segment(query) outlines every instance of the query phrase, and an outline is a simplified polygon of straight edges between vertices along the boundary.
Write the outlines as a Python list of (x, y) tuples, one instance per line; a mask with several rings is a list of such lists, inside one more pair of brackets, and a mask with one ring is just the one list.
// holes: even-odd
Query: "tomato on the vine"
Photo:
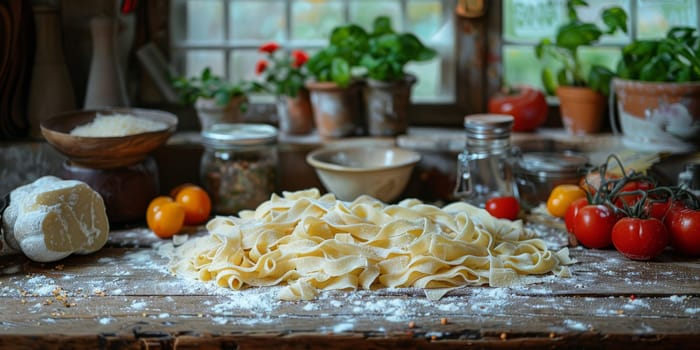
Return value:
[(612, 228), (619, 219), (612, 209), (604, 205), (596, 204), (589, 204), (579, 209), (574, 221), (574, 234), (580, 243), (589, 248), (594, 248), (598, 249), (610, 247), (612, 241)]
[(616, 249), (622, 254), (628, 258), (634, 260), (648, 260), (655, 257), (661, 253), (668, 243), (668, 233), (663, 223), (659, 220), (655, 218), (644, 218), (626, 217), (619, 220), (612, 228), (612, 241)]
[(488, 109), (489, 113), (512, 115), (514, 119), (512, 131), (531, 131), (542, 125), (547, 120), (548, 108), (546, 98), (543, 92), (533, 87), (525, 86), (518, 86), (505, 93), (500, 93), (491, 97), (488, 102)]
[(586, 194), (582, 188), (577, 185), (571, 184), (563, 184), (555, 186), (548, 198), (546, 205), (548, 212), (553, 216), (562, 218), (564, 217), (569, 206), (574, 200), (581, 198), (586, 197)]
[(574, 234), (574, 227), (575, 219), (578, 214), (579, 210), (583, 207), (589, 204), (587, 197), (582, 197), (573, 201), (569, 206), (564, 217), (565, 219), (565, 225), (568, 232)]
[(493, 216), (497, 218), (513, 220), (517, 219), (520, 210), (520, 206), (518, 201), (516, 197), (510, 196), (504, 196), (502, 197), (495, 197), (491, 198), (487, 201), (485, 205), (485, 209)]
[(675, 213), (670, 222), (669, 231), (671, 244), (675, 250), (683, 254), (693, 256), (700, 255), (700, 210), (696, 210), (688, 208), (684, 208)]
[(654, 183), (647, 181), (640, 180), (638, 181), (631, 181), (625, 184), (622, 188), (617, 196), (614, 201), (616, 206), (620, 208), (624, 208), (626, 204), (626, 207), (631, 207), (640, 200), (644, 196), (639, 193), (633, 193), (631, 192), (640, 191), (647, 192), (655, 187)]

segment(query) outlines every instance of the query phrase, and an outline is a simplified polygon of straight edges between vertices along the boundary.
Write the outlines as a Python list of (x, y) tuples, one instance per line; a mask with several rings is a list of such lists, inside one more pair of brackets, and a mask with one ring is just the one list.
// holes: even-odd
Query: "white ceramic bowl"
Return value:
[(351, 201), (361, 195), (368, 195), (387, 203), (396, 199), (404, 190), (409, 180), (413, 169), (421, 158), (420, 154), (413, 151), (391, 146), (363, 146), (351, 145), (325, 147), (312, 151), (307, 155), (306, 160), (315, 170), (325, 188), (336, 196), (339, 200)]

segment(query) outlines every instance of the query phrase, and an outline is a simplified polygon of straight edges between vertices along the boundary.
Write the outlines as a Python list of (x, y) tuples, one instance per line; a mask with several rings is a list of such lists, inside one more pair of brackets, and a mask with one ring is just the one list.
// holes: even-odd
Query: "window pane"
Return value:
[(185, 40), (199, 42), (203, 42), (224, 41), (224, 28), (223, 24), (224, 18), (224, 8), (222, 0), (188, 0), (186, 3), (186, 16), (187, 20), (186, 27)]
[(230, 5), (230, 19), (229, 24), (230, 38), (240, 40), (248, 40), (253, 39), (263, 41), (268, 41), (273, 40), (279, 42), (285, 40), (285, 31), (286, 25), (284, 1), (273, 1), (233, 0)]
[[(544, 65), (541, 61), (537, 59), (532, 46), (506, 45), (503, 48), (504, 83), (507, 85), (528, 84), (543, 89), (543, 85), (541, 79), (541, 72)], [(582, 63), (583, 76), (587, 76), (590, 69), (591, 65), (596, 64), (602, 65), (614, 71), (617, 64), (620, 58), (620, 49), (616, 47), (589, 47), (580, 49), (579, 56)], [(562, 67), (558, 62), (548, 62), (548, 66), (556, 71)]]
[(260, 78), (255, 75), (255, 63), (264, 56), (256, 50), (251, 50), (237, 49), (232, 51), (231, 56), (230, 63), (231, 81), (252, 80), (256, 80)]
[(530, 42), (535, 43), (543, 38), (554, 37), (557, 27), (564, 23), (566, 19), (566, 13), (565, 0), (503, 0), (503, 36), (505, 41), (518, 42)]
[(413, 97), (413, 101), (418, 102), (454, 102), (454, 67), (450, 70), (444, 66), (445, 61), (437, 58), (427, 62), (419, 62), (409, 63), (406, 68), (406, 71), (415, 74), (418, 80), (412, 91)]
[(639, 0), (638, 4), (637, 29), (639, 38), (648, 39), (664, 37), (668, 30), (674, 26), (690, 26), (694, 27), (698, 26), (697, 19), (697, 0), (677, 0), (673, 1), (663, 0)]
[(185, 59), (185, 65), (184, 74), (189, 77), (195, 76), (199, 76), (205, 67), (210, 67), (213, 74), (221, 76), (225, 76), (224, 53), (219, 50), (190, 50), (186, 52)]
[(580, 54), (584, 74), (588, 75), (591, 65), (595, 64), (604, 66), (609, 69), (615, 71), (617, 65), (621, 56), (621, 49), (616, 47), (589, 47), (580, 49), (579, 56)]
[[(601, 19), (602, 13), (605, 9), (615, 6), (623, 8), (627, 13), (629, 19), (630, 13), (630, 7), (629, 0), (608, 0), (604, 1), (588, 1), (589, 6), (577, 7), (577, 13), (582, 21), (595, 23), (599, 28), (603, 29), (607, 28)], [(604, 43), (625, 44), (630, 41), (629, 32), (631, 28), (628, 18), (628, 35), (618, 31), (615, 35), (603, 35), (599, 42)]]
[[(504, 45), (503, 50), (503, 80), (505, 85), (527, 84), (542, 89), (543, 85), (541, 79), (542, 63), (536, 58), (533, 46)], [(555, 69), (556, 67), (551, 67)]]
[(443, 11), (442, 2), (438, 0), (430, 1), (421, 0), (408, 2), (407, 15), (406, 31), (411, 32), (418, 36), (422, 41), (429, 41), (435, 37), (450, 34), (449, 42), (443, 43), (443, 39), (439, 37), (440, 44), (445, 44), (453, 47), (452, 34), (453, 31), (452, 26), (453, 23), (451, 18), (445, 20), (442, 15)]
[(306, 0), (302, 1), (292, 1), (292, 17), (291, 21), (292, 29), (292, 38), (296, 40), (311, 39), (316, 39), (327, 40), (333, 28), (344, 22), (343, 9), (342, 2), (338, 0)]
[(442, 16), (445, 9), (441, 1), (425, 0), (413, 0), (407, 3), (407, 14), (406, 31), (416, 34), (425, 45), (437, 50), (439, 56), (430, 62), (413, 63), (408, 65), (407, 70), (413, 72), (418, 76), (418, 81), (414, 89), (415, 100), (425, 102), (455, 102), (455, 93), (456, 69), (454, 47), (454, 23), (451, 8), (447, 17)]
[(403, 27), (401, 16), (401, 10), (399, 2), (395, 1), (354, 0), (350, 2), (349, 6), (350, 14), (350, 22), (360, 25), (369, 31), (371, 31), (373, 22), (376, 17), (382, 15), (390, 17), (394, 30), (401, 31)]

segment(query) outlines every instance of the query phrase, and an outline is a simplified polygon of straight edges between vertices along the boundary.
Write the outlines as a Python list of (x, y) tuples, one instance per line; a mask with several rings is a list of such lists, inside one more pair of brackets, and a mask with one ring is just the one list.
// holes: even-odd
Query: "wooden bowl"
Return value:
[[(174, 133), (178, 121), (176, 116), (165, 111), (131, 108), (115, 108), (111, 109), (81, 110), (62, 113), (44, 121), (40, 125), (42, 134), (48, 142), (61, 153), (65, 155), (76, 165), (98, 169), (106, 169), (123, 167), (135, 164), (144, 160), (149, 153), (166, 142), (169, 137)], [(124, 136), (108, 137), (90, 137), (71, 135), (70, 133), (75, 127), (91, 122), (98, 114), (103, 115), (116, 114), (114, 113), (131, 115), (135, 117), (164, 123), (168, 126), (162, 130)]]

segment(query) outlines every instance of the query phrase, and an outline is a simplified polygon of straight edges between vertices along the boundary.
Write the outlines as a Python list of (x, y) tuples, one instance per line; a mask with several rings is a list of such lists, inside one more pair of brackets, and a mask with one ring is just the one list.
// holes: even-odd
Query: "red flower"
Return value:
[(293, 58), (292, 65), (295, 69), (300, 67), (307, 62), (309, 58), (308, 54), (303, 51), (299, 50), (292, 50), (291, 54)]
[(259, 75), (264, 72), (267, 68), (268, 67), (268, 63), (266, 60), (260, 59), (262, 60), (257, 61), (255, 67), (255, 71), (257, 75)]
[(261, 52), (264, 52), (270, 54), (274, 53), (275, 51), (279, 49), (280, 46), (275, 42), (269, 42), (264, 44), (259, 48), (260, 53)]

